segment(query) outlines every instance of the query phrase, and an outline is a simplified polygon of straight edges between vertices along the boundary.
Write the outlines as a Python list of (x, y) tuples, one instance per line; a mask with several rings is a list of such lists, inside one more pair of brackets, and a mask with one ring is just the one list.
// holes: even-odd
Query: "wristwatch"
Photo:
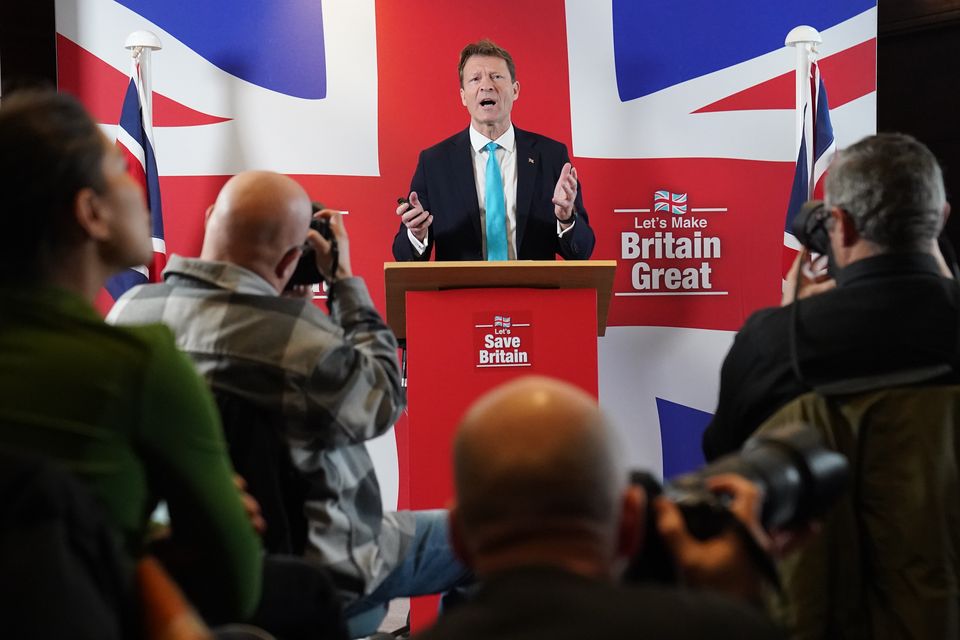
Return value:
[(577, 218), (577, 213), (575, 208), (574, 208), (571, 215), (567, 220), (563, 220), (557, 217), (558, 222), (566, 225), (573, 224)]

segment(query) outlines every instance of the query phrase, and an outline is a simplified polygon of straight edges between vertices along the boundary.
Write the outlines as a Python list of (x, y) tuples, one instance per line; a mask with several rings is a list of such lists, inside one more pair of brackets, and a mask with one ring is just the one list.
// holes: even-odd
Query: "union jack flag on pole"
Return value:
[[(785, 220), (782, 277), (787, 274), (801, 247), (793, 233), (793, 222), (802, 205), (812, 198), (823, 198), (823, 181), (829, 165), (836, 153), (837, 148), (830, 116), (826, 89), (818, 67), (815, 48), (811, 47), (799, 54), (808, 56), (798, 71), (798, 128), (799, 148), (795, 174)], [(819, 43), (819, 35), (814, 31), (815, 37)], [(796, 43), (799, 51), (802, 43)], [(786, 43), (791, 44), (789, 35)]]
[(159, 41), (154, 35), (147, 32), (135, 32), (128, 37), (126, 44), (133, 52), (131, 76), (123, 102), (117, 133), (116, 143), (127, 158), (129, 174), (141, 184), (151, 215), (153, 250), (152, 264), (131, 268), (112, 277), (107, 283), (106, 288), (115, 301), (126, 291), (136, 285), (160, 281), (162, 271), (166, 263), (166, 253), (158, 172), (154, 151), (152, 124), (152, 92), (149, 80), (150, 49), (160, 49)]

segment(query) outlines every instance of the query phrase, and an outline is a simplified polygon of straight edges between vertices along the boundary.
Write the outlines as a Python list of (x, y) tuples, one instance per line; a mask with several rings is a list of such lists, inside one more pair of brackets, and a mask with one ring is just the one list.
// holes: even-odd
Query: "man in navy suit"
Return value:
[(461, 100), (472, 118), (469, 128), (421, 152), (408, 199), (395, 210), (402, 220), (393, 244), (393, 255), (399, 261), (428, 260), (434, 248), (437, 260), (552, 260), (558, 254), (567, 259), (588, 259), (596, 242), (582, 201), (576, 169), (571, 166), (565, 144), (513, 127), (510, 115), (513, 104), (520, 94), (512, 55), (487, 39), (467, 46), (461, 52), (459, 66)]

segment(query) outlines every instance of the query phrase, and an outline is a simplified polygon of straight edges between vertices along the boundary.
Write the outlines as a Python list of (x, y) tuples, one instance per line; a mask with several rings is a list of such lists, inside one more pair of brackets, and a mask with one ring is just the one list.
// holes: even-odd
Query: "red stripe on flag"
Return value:
[(167, 257), (165, 253), (154, 251), (152, 263), (148, 267), (148, 278), (150, 282), (162, 282), (162, 272), (166, 265), (167, 261)]
[(824, 173), (815, 184), (812, 197), (815, 199), (824, 199), (824, 186), (827, 172)]
[(875, 38), (818, 61), (821, 75), (829, 80), (828, 92), (830, 108), (834, 109), (876, 90), (876, 56), (877, 42)]
[[(80, 46), (57, 33), (57, 50), (58, 84), (59, 89), (75, 96), (83, 103), (95, 121), (107, 124), (116, 124), (118, 120), (117, 104), (121, 104), (131, 77), (117, 70)], [(153, 126), (191, 126), (212, 124), (228, 121), (232, 119), (208, 114), (193, 109), (155, 91), (153, 95)]]
[(707, 105), (693, 112), (698, 113), (753, 110), (790, 109), (794, 108), (795, 78), (794, 71), (776, 77)]
[[(857, 99), (876, 90), (876, 39), (872, 39), (822, 59), (818, 63), (823, 76), (830, 79), (829, 100), (832, 109)], [(788, 72), (698, 109), (692, 113), (753, 110), (795, 109), (795, 72)]]
[(121, 150), (127, 161), (127, 172), (141, 187), (145, 200), (147, 191), (147, 181), (144, 168), (139, 159), (131, 153), (127, 147), (118, 141), (116, 146)]

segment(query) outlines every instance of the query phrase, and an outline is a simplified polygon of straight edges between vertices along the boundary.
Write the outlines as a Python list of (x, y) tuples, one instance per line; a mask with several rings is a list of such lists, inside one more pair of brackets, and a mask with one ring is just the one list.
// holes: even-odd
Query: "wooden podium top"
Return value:
[(387, 322), (400, 340), (406, 337), (405, 295), (407, 291), (434, 291), (451, 289), (490, 288), (596, 289), (597, 293), (597, 317), (598, 335), (604, 336), (616, 265), (616, 260), (549, 261), (514, 261), (498, 262), (476, 261), (444, 262), (384, 262)]

